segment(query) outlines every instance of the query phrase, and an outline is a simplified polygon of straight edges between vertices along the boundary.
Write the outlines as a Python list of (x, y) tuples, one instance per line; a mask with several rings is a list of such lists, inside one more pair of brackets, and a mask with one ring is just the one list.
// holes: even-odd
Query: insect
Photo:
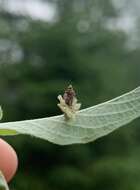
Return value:
[(76, 98), (76, 94), (72, 86), (73, 85), (69, 85), (67, 89), (66, 88), (65, 92), (63, 96), (63, 100), (64, 98), (65, 102), (68, 106), (72, 106), (74, 98)]
[(64, 114), (64, 115), (67, 120), (70, 119), (75, 118), (76, 112), (80, 109), (81, 105), (81, 103), (77, 103), (76, 93), (75, 92), (72, 86), (73, 85), (69, 85), (65, 91), (63, 96), (60, 95), (59, 94), (58, 99), (60, 102), (58, 105), (58, 106)]

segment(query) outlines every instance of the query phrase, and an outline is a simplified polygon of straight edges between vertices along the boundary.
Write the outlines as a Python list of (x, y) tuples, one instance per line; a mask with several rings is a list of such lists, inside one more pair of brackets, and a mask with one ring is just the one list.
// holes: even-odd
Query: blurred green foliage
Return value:
[[(118, 16), (110, 0), (81, 0), (70, 0), (52, 1), (57, 8), (57, 19), (51, 22), (46, 22), (8, 13), (1, 9), (0, 16), (0, 91), (0, 103), (3, 107), (4, 113), (3, 121), (11, 121), (36, 118), (51, 116), (61, 113), (57, 107), (57, 95), (62, 94), (66, 86), (71, 83), (75, 88), (83, 108), (105, 101), (122, 94), (140, 85), (140, 77), (139, 73), (140, 67), (139, 61), (140, 57), (140, 49), (138, 48), (131, 50), (126, 48), (125, 44), (127, 40), (126, 34), (122, 31), (112, 30), (105, 28), (105, 21)], [(79, 189), (84, 190), (140, 190), (140, 167), (139, 165), (140, 153), (139, 147), (140, 143), (139, 127), (140, 119), (130, 124), (130, 128), (123, 128), (107, 136), (92, 143), (84, 145), (75, 145), (63, 147), (54, 145), (39, 139), (23, 136), (12, 137), (4, 138), (15, 147), (19, 157), (19, 169), (15, 178), (10, 185), (13, 190), (19, 189), (22, 190), (75, 190)]]

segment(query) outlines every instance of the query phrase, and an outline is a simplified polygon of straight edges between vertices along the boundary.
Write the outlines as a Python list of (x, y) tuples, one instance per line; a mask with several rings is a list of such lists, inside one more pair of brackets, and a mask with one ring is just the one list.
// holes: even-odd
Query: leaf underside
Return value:
[(0, 135), (8, 135), (25, 134), (33, 136), (44, 139), (56, 144), (62, 145), (66, 145), (78, 143), (87, 143), (95, 140), (98, 138), (108, 134), (120, 127), (127, 124), (140, 116), (140, 86), (138, 88), (128, 93), (116, 98), (112, 100), (98, 105), (84, 109), (78, 112), (77, 113), (75, 118), (70, 120), (66, 121), (63, 115), (38, 119), (21, 121), (2, 123), (0, 123)]

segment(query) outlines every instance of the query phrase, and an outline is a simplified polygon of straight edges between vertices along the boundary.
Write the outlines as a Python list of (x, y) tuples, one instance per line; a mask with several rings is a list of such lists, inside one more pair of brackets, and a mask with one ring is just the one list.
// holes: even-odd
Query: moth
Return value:
[(61, 102), (58, 104), (58, 106), (64, 114), (64, 115), (67, 120), (75, 118), (76, 112), (80, 110), (81, 104), (82, 103), (78, 103), (78, 100), (77, 100), (75, 91), (72, 86), (73, 85), (69, 85), (65, 91), (63, 96), (61, 95), (58, 96), (58, 100)]

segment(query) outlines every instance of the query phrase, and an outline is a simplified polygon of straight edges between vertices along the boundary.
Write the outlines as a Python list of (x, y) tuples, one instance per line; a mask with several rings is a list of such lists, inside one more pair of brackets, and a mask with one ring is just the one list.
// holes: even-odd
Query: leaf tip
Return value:
[(2, 119), (3, 115), (3, 111), (0, 105), (0, 121)]

